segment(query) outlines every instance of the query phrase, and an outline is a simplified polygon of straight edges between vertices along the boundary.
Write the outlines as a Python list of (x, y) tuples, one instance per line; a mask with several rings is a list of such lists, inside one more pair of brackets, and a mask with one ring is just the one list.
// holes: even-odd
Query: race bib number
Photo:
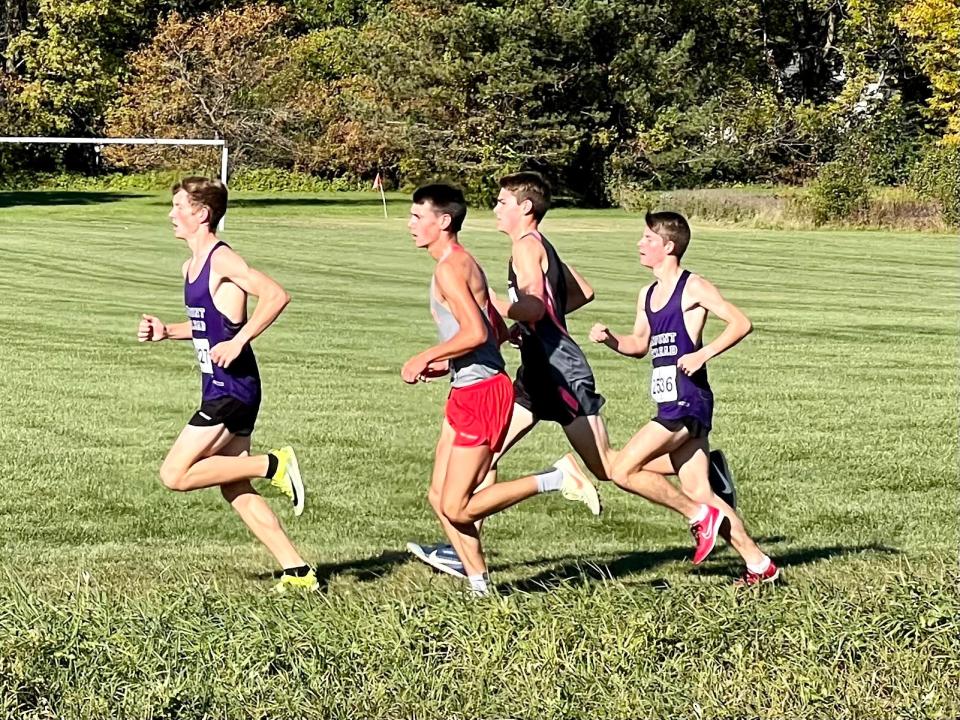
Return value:
[(677, 384), (677, 367), (674, 365), (665, 365), (667, 366), (654, 367), (651, 379), (650, 393), (656, 403), (674, 402), (678, 399)]
[(210, 357), (210, 347), (208, 339), (202, 339), (194, 338), (193, 342), (195, 349), (198, 363), (201, 373), (213, 375), (213, 369)]

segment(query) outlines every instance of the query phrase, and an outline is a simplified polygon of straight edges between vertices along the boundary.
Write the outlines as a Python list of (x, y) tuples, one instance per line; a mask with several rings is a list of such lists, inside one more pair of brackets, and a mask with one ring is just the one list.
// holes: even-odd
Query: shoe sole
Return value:
[(296, 455), (292, 447), (290, 449), (290, 457), (287, 472), (294, 494), (293, 504), (294, 510), (294, 515), (298, 517), (303, 513), (305, 505), (305, 490)]
[(720, 530), (726, 518), (724, 511), (718, 510), (718, 518), (715, 524), (714, 531), (712, 535), (712, 542), (709, 548), (699, 559), (694, 558), (693, 565), (698, 565), (705, 561), (713, 551), (715, 549)]
[(295, 592), (315, 592), (319, 590), (319, 582), (316, 582), (309, 587), (297, 586), (289, 586), (283, 585), (275, 587), (272, 591), (276, 594), (283, 594)]
[(781, 575), (781, 568), (778, 567), (772, 577), (759, 580), (759, 581), (751, 585), (739, 580), (735, 581), (734, 584), (737, 587), (755, 587), (764, 584), (769, 584), (774, 583), (780, 579)]
[(409, 541), (406, 546), (407, 550), (418, 559), (429, 566), (439, 571), (460, 579), (466, 579), (466, 573), (462, 573), (425, 554), (420, 545)]
[(577, 501), (585, 503), (594, 516), (599, 516), (602, 512), (602, 504), (596, 488), (586, 475), (580, 469), (578, 464), (572, 454), (568, 454), (553, 464), (555, 467), (563, 472), (565, 476), (571, 476), (584, 486), (581, 490), (581, 496), (577, 498)]

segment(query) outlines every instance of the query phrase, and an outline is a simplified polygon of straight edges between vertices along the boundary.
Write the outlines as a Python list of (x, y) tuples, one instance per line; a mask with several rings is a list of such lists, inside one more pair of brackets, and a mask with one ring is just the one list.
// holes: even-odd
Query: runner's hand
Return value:
[(692, 375), (700, 369), (705, 363), (707, 359), (701, 351), (697, 351), (680, 357), (677, 361), (677, 367), (688, 376)]
[(139, 323), (137, 335), (138, 342), (156, 342), (166, 339), (167, 335), (165, 325), (160, 319), (154, 316), (143, 314)]
[(596, 323), (591, 329), (589, 335), (592, 342), (606, 344), (611, 337), (608, 327), (600, 323)]
[(419, 354), (407, 360), (401, 371), (402, 380), (409, 384), (414, 384), (421, 380), (421, 378), (431, 361)]
[(243, 343), (239, 342), (235, 338), (231, 340), (219, 343), (210, 350), (210, 358), (214, 365), (224, 368), (228, 368), (233, 361), (238, 357), (243, 348)]

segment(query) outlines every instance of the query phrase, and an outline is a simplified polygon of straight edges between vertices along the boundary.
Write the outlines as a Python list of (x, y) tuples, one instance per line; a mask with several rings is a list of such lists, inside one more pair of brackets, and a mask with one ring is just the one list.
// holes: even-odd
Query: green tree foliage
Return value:
[[(127, 69), (127, 53), (152, 34), (158, 15), (181, 5), (195, 11), (225, 3), (167, 0), (3, 0), (3, 33), (0, 49), (4, 61), (0, 69), (0, 132), (5, 134), (81, 136), (99, 135), (105, 131), (107, 110), (116, 98)], [(28, 164), (46, 166), (64, 161), (69, 165), (87, 166), (95, 161), (90, 147), (43, 146), (34, 148), (6, 148), (0, 158), (4, 164)]]
[[(800, 181), (815, 178), (824, 164), (858, 168), (867, 184), (903, 183), (930, 139), (959, 138), (958, 0), (567, 0), (473, 0), (458, 4), (427, 0), (3, 0), (0, 10), (0, 127), (19, 133), (74, 134), (201, 135), (227, 137), (239, 166), (295, 169), (328, 179), (369, 177), (381, 170), (394, 185), (446, 176), (474, 192), (489, 191), (497, 174), (523, 166), (543, 169), (564, 192), (591, 203), (604, 202), (626, 188), (637, 190), (758, 181)], [(151, 167), (178, 160), (155, 152), (118, 150), (109, 155), (120, 166)], [(29, 165), (44, 164), (41, 155), (19, 151)]]
[[(310, 109), (321, 95), (319, 87), (302, 76), (296, 42), (287, 37), (290, 16), (283, 8), (269, 5), (251, 5), (188, 19), (173, 12), (160, 24), (150, 44), (135, 52), (130, 59), (131, 77), (108, 116), (108, 130), (112, 135), (137, 136), (225, 138), (237, 163), (251, 165), (265, 164), (294, 165), (298, 157), (297, 139), (310, 121)], [(110, 157), (120, 164), (141, 168), (171, 162), (172, 156), (190, 151), (149, 147), (112, 149)]]
[(897, 21), (914, 43), (913, 50), (933, 89), (933, 96), (929, 102), (929, 110), (932, 116), (946, 123), (946, 139), (952, 142), (960, 142), (960, 2), (956, 0), (910, 0), (897, 17)]

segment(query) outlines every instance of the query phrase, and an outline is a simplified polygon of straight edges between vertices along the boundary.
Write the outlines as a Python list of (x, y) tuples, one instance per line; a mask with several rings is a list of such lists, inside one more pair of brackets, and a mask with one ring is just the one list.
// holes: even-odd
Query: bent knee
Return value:
[(175, 491), (184, 491), (185, 487), (185, 482), (186, 473), (176, 468), (164, 466), (159, 470), (159, 475), (162, 483), (168, 490)]
[(474, 518), (467, 512), (465, 508), (458, 504), (454, 505), (448, 503), (443, 506), (443, 514), (449, 522), (455, 525), (465, 525), (474, 522)]
[(614, 468), (612, 472), (609, 473), (609, 480), (622, 489), (629, 489), (630, 485), (629, 477), (630, 473), (626, 470), (622, 468)]

